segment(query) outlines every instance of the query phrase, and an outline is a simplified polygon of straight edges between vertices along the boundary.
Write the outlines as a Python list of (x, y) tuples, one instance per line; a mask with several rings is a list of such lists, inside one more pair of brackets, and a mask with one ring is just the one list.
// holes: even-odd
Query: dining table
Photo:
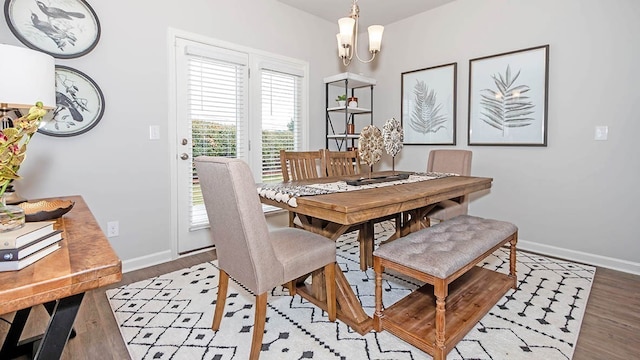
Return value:
[[(356, 227), (359, 231), (360, 254), (361, 268), (366, 269), (372, 265), (374, 241), (374, 224), (377, 220), (402, 214), (402, 221), (396, 224), (396, 231), (389, 240), (417, 231), (425, 227), (424, 217), (441, 201), (460, 198), (465, 195), (491, 188), (493, 179), (488, 177), (462, 176), (443, 176), (410, 182), (402, 181), (370, 187), (357, 187), (347, 192), (343, 185), (339, 191), (310, 195), (295, 196), (293, 200), (287, 197), (266, 196), (264, 191), (259, 190), (261, 203), (296, 212), (304, 229), (324, 236), (335, 241), (346, 232)], [(336, 262), (336, 287), (337, 317), (360, 334), (364, 334), (373, 329), (372, 317), (367, 315), (340, 267)], [(300, 280), (293, 291), (317, 306), (326, 310), (325, 300), (324, 277), (322, 269), (311, 274), (311, 282)], [(281, 183), (269, 187), (279, 189), (315, 186), (319, 184), (338, 184), (350, 180), (382, 179), (394, 176), (399, 172), (384, 171), (367, 174), (336, 178), (328, 177), (309, 180)]]

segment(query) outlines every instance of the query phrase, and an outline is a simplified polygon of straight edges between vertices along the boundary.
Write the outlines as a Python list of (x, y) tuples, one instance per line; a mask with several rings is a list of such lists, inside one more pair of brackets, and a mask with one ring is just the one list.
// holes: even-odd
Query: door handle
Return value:
[(180, 156), (181, 159), (183, 160), (187, 160), (189, 157), (189, 155), (185, 153), (182, 153)]

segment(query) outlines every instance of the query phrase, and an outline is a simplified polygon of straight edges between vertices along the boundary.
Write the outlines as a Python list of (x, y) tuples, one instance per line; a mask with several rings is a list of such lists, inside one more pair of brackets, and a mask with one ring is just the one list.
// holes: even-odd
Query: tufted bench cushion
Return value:
[(420, 230), (381, 246), (374, 251), (373, 255), (442, 279), (446, 278), (514, 233), (518, 230), (514, 224), (507, 222), (465, 215), (461, 215), (454, 218), (425, 229)]

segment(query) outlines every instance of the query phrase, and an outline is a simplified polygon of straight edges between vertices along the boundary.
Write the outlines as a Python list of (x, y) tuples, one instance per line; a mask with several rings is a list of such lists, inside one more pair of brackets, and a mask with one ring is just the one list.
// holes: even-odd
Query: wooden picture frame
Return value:
[(548, 77), (549, 45), (545, 45), (499, 54), (469, 60), (468, 145), (521, 146), (547, 146)]
[(457, 62), (401, 73), (401, 122), (404, 134), (404, 145), (456, 145), (457, 71)]
[(90, 130), (97, 125), (103, 116), (105, 105), (104, 95), (98, 85), (85, 73), (67, 66), (55, 65), (56, 85), (56, 108), (50, 111), (44, 117), (38, 132), (47, 135), (61, 137), (80, 135)]
[(6, 0), (4, 8), (5, 18), (11, 31), (23, 44), (32, 49), (44, 52), (56, 58), (66, 59), (80, 57), (90, 52), (98, 43), (100, 36), (100, 25), (97, 15), (90, 5), (85, 0), (51, 0), (47, 1), (21, 0)]

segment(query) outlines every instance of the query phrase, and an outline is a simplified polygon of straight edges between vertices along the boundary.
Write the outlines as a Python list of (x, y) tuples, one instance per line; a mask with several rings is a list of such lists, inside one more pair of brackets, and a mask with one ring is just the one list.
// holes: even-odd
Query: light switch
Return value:
[(160, 133), (159, 126), (157, 125), (151, 125), (149, 128), (149, 139), (152, 140), (156, 140), (160, 139)]
[(607, 140), (608, 136), (608, 126), (597, 126), (596, 125), (595, 130), (594, 140)]

